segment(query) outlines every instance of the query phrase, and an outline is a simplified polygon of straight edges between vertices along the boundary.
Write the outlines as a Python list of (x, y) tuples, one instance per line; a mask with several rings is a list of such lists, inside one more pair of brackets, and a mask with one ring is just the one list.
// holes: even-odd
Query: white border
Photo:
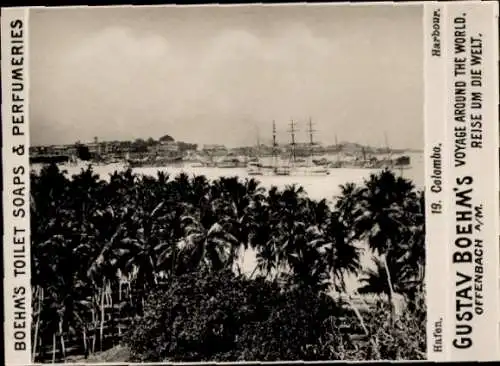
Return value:
[(446, 166), (444, 160), (446, 153), (446, 138), (444, 121), (445, 117), (445, 64), (446, 52), (444, 41), (446, 31), (444, 21), (445, 4), (436, 2), (424, 3), (423, 27), (424, 35), (424, 85), (425, 89), (424, 102), (425, 164), (425, 201), (426, 223), (426, 270), (427, 338), (427, 355), (429, 361), (447, 361), (449, 348), (444, 340), (448, 338), (446, 333), (450, 328), (444, 325), (448, 311), (448, 304), (442, 300), (443, 295), (448, 293), (449, 285), (449, 271), (446, 264), (442, 259), (448, 257), (447, 234), (443, 229), (449, 209), (444, 198), (449, 185), (446, 176)]
[[(489, 44), (495, 55), (488, 55), (489, 78), (492, 82), (488, 90), (490, 97), (487, 113), (491, 121), (498, 122), (498, 111), (496, 103), (498, 99), (498, 31), (498, 6), (492, 2), (479, 5), (479, 1), (452, 4), (431, 2), (425, 4), (424, 9), (425, 98), (426, 102), (425, 110), (426, 208), (426, 247), (427, 251), (426, 266), (426, 275), (428, 318), (428, 341), (432, 330), (433, 319), (443, 314), (447, 315), (443, 335), (443, 353), (432, 352), (428, 349), (429, 361), (462, 360), (493, 360), (499, 358), (498, 343), (498, 331), (499, 295), (497, 279), (499, 279), (498, 269), (499, 207), (497, 199), (499, 192), (498, 125), (494, 122), (485, 138), (488, 142), (488, 147), (481, 157), (475, 157), (477, 167), (489, 161), (494, 148), (494, 169), (474, 170), (482, 179), (483, 197), (487, 198), (494, 191), (494, 200), (486, 200), (488, 215), (489, 238), (493, 238), (488, 256), (494, 255), (495, 260), (489, 262), (488, 269), (493, 285), (488, 290), (492, 297), (489, 321), (476, 326), (476, 332), (481, 338), (481, 344), (473, 354), (464, 356), (457, 354), (452, 350), (446, 352), (446, 343), (455, 312), (451, 309), (454, 283), (449, 266), (450, 258), (449, 250), (452, 244), (449, 231), (444, 232), (444, 227), (452, 228), (452, 223), (446, 224), (443, 219), (437, 219), (429, 215), (431, 199), (429, 192), (431, 172), (429, 168), (431, 148), (435, 143), (442, 141), (443, 145), (450, 145), (444, 141), (445, 137), (444, 126), (436, 125), (440, 119), (444, 120), (444, 74), (439, 77), (439, 70), (444, 64), (428, 57), (429, 16), (436, 6), (442, 8), (441, 35), (443, 56), (439, 59), (448, 61), (445, 50), (451, 47), (446, 44), (446, 14), (448, 9), (454, 12), (461, 6), (472, 8), (481, 9), (474, 26), (482, 26), (490, 38)], [(12, 154), (12, 145), (21, 143), (19, 139), (11, 137), (10, 112), (11, 91), (9, 87), (11, 78), (8, 51), (9, 19), (23, 18), (25, 22), (25, 58), (28, 59), (28, 8), (23, 8), (2, 9), (2, 81), (3, 150), (4, 214), (4, 295), (5, 315), (13, 312), (13, 286), (20, 285), (30, 289), (29, 277), (16, 282), (12, 277), (12, 228), (15, 223), (12, 214), (12, 168), (20, 164), (26, 167), (27, 187), (29, 193), (29, 158), (27, 153), (21, 157), (17, 157)], [(238, 7), (317, 6), (409, 6), (422, 6), (422, 2), (405, 2), (401, 3), (374, 2), (370, 3), (312, 3), (259, 4), (151, 5), (139, 7)], [(28, 316), (28, 346), (26, 352), (12, 350), (12, 334), (4, 323), (6, 364), (31, 364), (31, 290), (26, 293), (26, 303), (29, 307)], [(29, 230), (29, 194), (28, 198), (27, 215), (19, 222)], [(284, 362), (222, 362), (217, 364), (232, 364), (236, 363), (257, 364), (267, 363), (278, 364)], [(29, 125), (26, 126), (24, 140), (27, 150), (29, 146)], [(214, 362), (195, 362), (191, 363), (177, 363), (181, 365), (191, 365), (214, 364)], [(25, 90), (28, 90), (28, 61), (23, 71), (26, 77)], [(28, 92), (25, 96), (25, 118), (28, 122)], [(495, 329), (495, 334), (483, 332), (483, 327)], [(125, 365), (130, 363), (84, 363), (98, 365), (108, 364)], [(446, 165), (443, 159), (444, 183), (446, 184)], [(445, 202), (442, 218), (446, 215), (447, 206)], [(160, 365), (166, 363), (142, 363), (146, 365)], [(95, 9), (110, 8), (111, 6), (95, 7)], [(451, 186), (447, 185), (447, 191), (451, 194)], [(113, 6), (121, 9), (130, 6)], [(445, 146), (443, 146), (443, 158), (445, 157)], [(53, 8), (51, 9), (66, 9), (70, 7)], [(29, 260), (26, 268), (31, 269)], [(376, 362), (368, 360), (359, 363)], [(34, 7), (30, 9), (38, 9), (46, 7)], [(453, 154), (450, 149), (446, 154)], [(29, 255), (29, 245), (26, 245)], [(298, 361), (289, 363), (304, 363)]]
[[(499, 299), (498, 283), (499, 231), (499, 176), (498, 153), (499, 142), (498, 115), (498, 3), (490, 1), (446, 3), (446, 21), (448, 30), (446, 36), (446, 46), (448, 53), (446, 60), (447, 95), (446, 112), (446, 127), (449, 150), (447, 162), (450, 176), (449, 187), (458, 190), (473, 188), (471, 195), (473, 234), (457, 234), (457, 224), (462, 228), (470, 222), (459, 221), (456, 212), (468, 209), (457, 206), (457, 198), (454, 191), (449, 190), (448, 202), (451, 210), (447, 218), (450, 254), (447, 259), (449, 270), (448, 294), (450, 337), (447, 341), (451, 348), (449, 361), (493, 361), (499, 359), (498, 305)], [(482, 238), (484, 247), (483, 260), (484, 270), (482, 286), (484, 314), (478, 315), (475, 311), (477, 307), (457, 309), (457, 301), (462, 299), (457, 293), (472, 284), (471, 293), (474, 301), (476, 300), (475, 263), (453, 263), (453, 251), (474, 251), (474, 246), (462, 250), (456, 243), (458, 237), (469, 237), (473, 240)], [(473, 89), (470, 76), (471, 46), (471, 37), (476, 37), (482, 33), (482, 82), (483, 104), (481, 110), (471, 110), (471, 93)], [(466, 93), (465, 122), (455, 122), (455, 85), (457, 81), (466, 83)], [(455, 165), (455, 128), (466, 127), (466, 164), (461, 166)], [(482, 113), (483, 137), (481, 149), (471, 147), (471, 125), (470, 116), (472, 114)], [(455, 28), (454, 19), (463, 16), (466, 20), (465, 52), (455, 54)], [(460, 340), (460, 336), (456, 335), (457, 324), (471, 325), (471, 335), (463, 335), (473, 340), (469, 348), (454, 347), (454, 339)], [(455, 76), (455, 57), (466, 57), (466, 74), (462, 76)], [(473, 177), (473, 183), (460, 185), (457, 180), (467, 176)], [(483, 205), (483, 218), (477, 221), (475, 209), (479, 205)], [(472, 276), (472, 281), (457, 286), (463, 278), (458, 273)], [(472, 319), (458, 319), (469, 309), (474, 314)], [(480, 231), (475, 227), (482, 221)], [(473, 254), (473, 260), (479, 257)]]
[[(4, 272), (4, 342), (5, 360), (7, 365), (26, 365), (31, 363), (31, 281), (30, 226), (29, 165), (29, 84), (28, 80), (29, 62), (28, 29), (29, 25), (28, 8), (3, 8), (1, 12), (2, 56), (1, 60), (2, 80), (2, 122), (3, 204), (3, 214), (4, 234), (3, 238)], [(15, 66), (11, 65), (11, 21), (22, 21), (23, 41), (24, 53), (22, 66)], [(24, 338), (25, 350), (16, 350), (16, 333), (20, 330), (15, 328), (15, 299), (21, 299), (20, 288), (24, 288), (25, 319), (19, 319), (18, 326), (25, 320), (25, 340)], [(20, 248), (20, 244), (14, 244), (14, 228), (26, 230), (19, 238), (24, 238), (25, 258), (25, 275), (14, 278), (15, 248)], [(23, 136), (13, 134), (12, 129), (14, 125), (12, 109), (14, 95), (24, 99), (23, 103), (23, 110), (24, 124), (18, 126), (25, 132)], [(23, 79), (23, 90), (19, 92), (12, 92), (12, 69), (22, 67)], [(14, 209), (23, 209), (25, 213), (24, 217), (15, 217), (13, 213)], [(16, 154), (13, 149), (23, 145), (24, 153), (20, 155)], [(15, 194), (15, 190), (24, 186), (24, 192), (22, 196)], [(15, 177), (23, 181), (23, 185), (14, 184)], [(14, 205), (14, 200), (17, 196), (19, 205), (24, 198), (22, 206)], [(17, 342), (17, 348), (22, 347)], [(18, 27), (15, 32), (20, 32)], [(25, 169), (21, 174), (20, 169)]]

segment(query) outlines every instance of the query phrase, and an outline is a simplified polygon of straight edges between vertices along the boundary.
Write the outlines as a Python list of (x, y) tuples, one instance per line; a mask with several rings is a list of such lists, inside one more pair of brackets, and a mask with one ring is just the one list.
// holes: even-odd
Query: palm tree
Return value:
[(251, 244), (257, 248), (258, 269), (267, 276), (275, 272), (274, 280), (284, 276), (290, 286), (312, 287), (315, 291), (323, 291), (326, 287), (329, 266), (326, 253), (334, 245), (325, 238), (325, 229), (328, 223), (329, 210), (325, 200), (316, 202), (309, 199), (305, 194), (303, 188), (292, 185), (280, 191), (273, 187), (269, 190), (265, 204), (261, 205), (258, 200), (252, 208), (255, 214), (253, 219), (257, 227), (256, 234), (252, 236)]
[(425, 200), (424, 191), (417, 193), (417, 199), (411, 207), (411, 211), (408, 207), (406, 212), (412, 225), (408, 228), (406, 246), (402, 249), (406, 249), (406, 254), (403, 258), (399, 258), (400, 261), (405, 261), (409, 266), (413, 266), (416, 273), (416, 278), (423, 286), (425, 275)]
[(257, 249), (258, 263), (260, 269), (266, 269), (266, 276), (273, 270), (277, 272), (275, 278), (279, 277), (280, 271), (285, 271), (290, 268), (288, 259), (296, 253), (297, 248), (305, 244), (304, 236), (308, 217), (303, 188), (294, 185), (286, 187), (284, 191), (279, 191), (274, 187), (269, 191), (266, 205), (259, 222), (262, 230), (258, 229), (260, 232), (254, 239), (254, 245)]
[(348, 183), (343, 185), (340, 185), (341, 193), (335, 203), (335, 210), (340, 214), (340, 219), (346, 226), (351, 227), (354, 222), (354, 217), (358, 215), (360, 207), (359, 202), (360, 204), (359, 194), (360, 196), (360, 187), (353, 183)]
[[(53, 339), (53, 357), (55, 357), (56, 340), (59, 339), (63, 356), (65, 352), (64, 333), (73, 333), (83, 327), (86, 321), (81, 315), (86, 307), (87, 288), (80, 279), (76, 274), (79, 268), (78, 264), (86, 260), (83, 254), (77, 261), (75, 250), (79, 243), (85, 235), (85, 218), (81, 216), (79, 220), (75, 221), (76, 200), (72, 199), (72, 186), (55, 164), (42, 169), (40, 176), (32, 176), (31, 212), (32, 228), (32, 285), (37, 296), (37, 309), (34, 314), (35, 325), (33, 355), (34, 357), (38, 346), (42, 346), (48, 331)], [(91, 176), (87, 183), (96, 177)]]
[(341, 218), (343, 217), (341, 213), (337, 211), (331, 213), (324, 234), (327, 240), (330, 244), (329, 249), (325, 254), (329, 265), (329, 270), (333, 275), (333, 289), (336, 291), (345, 291), (345, 276), (351, 274), (357, 274), (360, 268), (360, 259), (361, 249), (355, 245), (355, 242), (352, 237), (352, 231)]
[[(360, 283), (362, 286), (357, 289), (358, 293), (363, 294), (374, 294), (379, 295), (383, 294), (388, 295), (390, 291), (388, 283), (386, 276), (384, 263), (377, 257), (373, 257), (374, 267), (363, 270), (363, 277), (360, 278)], [(393, 278), (395, 276), (390, 276)]]
[(328, 282), (329, 278), (329, 264), (325, 253), (328, 249), (330, 243), (326, 242), (322, 232), (317, 226), (310, 226), (306, 228), (299, 225), (293, 234), (298, 239), (293, 247), (285, 248), (289, 251), (286, 255), (286, 259), (291, 271), (290, 279), (293, 285), (310, 289), (316, 293), (325, 290), (329, 286)]
[(235, 259), (236, 250), (239, 245), (237, 238), (230, 233), (226, 225), (215, 222), (207, 228), (199, 220), (192, 216), (185, 216), (181, 219), (185, 229), (185, 237), (179, 241), (177, 246), (178, 256), (178, 262), (176, 274), (180, 274), (198, 269), (201, 266), (206, 266), (211, 269), (216, 271), (231, 266)]
[(411, 208), (418, 199), (412, 182), (401, 177), (397, 178), (390, 170), (384, 170), (377, 175), (372, 174), (357, 194), (357, 204), (353, 209), (354, 228), (355, 238), (362, 240), (366, 240), (370, 248), (379, 256), (385, 272), (388, 289), (388, 298), (391, 305), (391, 319), (394, 320), (394, 310), (393, 301), (394, 287), (389, 264), (394, 261), (393, 257), (397, 247), (404, 242), (407, 231), (415, 224), (412, 216), (407, 214), (406, 210)]

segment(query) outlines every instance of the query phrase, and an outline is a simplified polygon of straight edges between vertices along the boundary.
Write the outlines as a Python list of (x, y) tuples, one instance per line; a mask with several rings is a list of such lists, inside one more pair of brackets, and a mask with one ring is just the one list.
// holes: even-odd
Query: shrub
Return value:
[(340, 330), (338, 319), (333, 319), (335, 324), (325, 327), (316, 345), (309, 348), (322, 360), (342, 360), (351, 361), (374, 360), (422, 360), (426, 358), (426, 308), (424, 294), (419, 292), (393, 326), (390, 321), (390, 310), (387, 303), (380, 301), (375, 308), (367, 309), (361, 312), (366, 327), (368, 331), (368, 336), (363, 332), (358, 320), (353, 313), (349, 311), (342, 317), (344, 325), (348, 325), (347, 329)]
[(126, 340), (131, 348), (133, 358), (138, 361), (214, 361), (261, 360), (265, 361), (309, 359), (324, 359), (323, 355), (317, 351), (317, 342), (323, 330), (322, 322), (337, 311), (330, 297), (299, 290), (281, 292), (278, 286), (263, 279), (250, 280), (233, 274), (230, 270), (213, 273), (192, 273), (179, 277), (170, 284), (168, 288), (152, 294), (147, 300), (144, 315), (136, 319)]
[(371, 342), (368, 341), (361, 344), (359, 348), (360, 353), (361, 352), (370, 356), (365, 359), (382, 360), (421, 360), (426, 358), (426, 309), (425, 300), (422, 294), (419, 294), (415, 300), (413, 306), (409, 306), (397, 320), (393, 326), (390, 322), (388, 304), (381, 301), (375, 310), (362, 315), (370, 333)]

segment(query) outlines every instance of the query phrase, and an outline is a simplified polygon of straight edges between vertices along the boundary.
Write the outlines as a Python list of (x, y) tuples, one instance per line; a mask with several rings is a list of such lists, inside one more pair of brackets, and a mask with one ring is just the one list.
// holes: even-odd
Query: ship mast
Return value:
[(292, 118), (290, 125), (290, 129), (289, 131), (291, 134), (291, 154), (292, 164), (295, 164), (296, 160), (296, 156), (295, 145), (296, 145), (295, 138), (295, 133), (297, 132), (295, 123)]
[(388, 143), (387, 134), (388, 133), (384, 132), (384, 140), (385, 144), (386, 152), (389, 153), (389, 148)]
[(384, 139), (386, 151), (387, 156), (386, 159), (389, 160), (388, 162), (390, 166), (392, 166), (392, 162), (391, 151), (389, 147), (387, 135), (387, 133), (388, 132), (384, 131)]
[(277, 148), (276, 133), (276, 127), (274, 119), (273, 121), (272, 127), (273, 139), (273, 144), (272, 151), (273, 159), (273, 163), (275, 166), (277, 162), (276, 153)]
[(309, 118), (309, 128), (310, 146), (310, 152), (311, 164), (314, 153), (314, 146), (313, 133), (317, 131), (313, 129), (313, 125), (312, 120), (313, 119)]
[(339, 162), (340, 158), (340, 151), (339, 147), (337, 134), (335, 134), (335, 148), (337, 160), (337, 164)]
[(260, 155), (261, 148), (260, 139), (259, 128), (257, 127), (257, 156), (260, 158), (261, 153)]

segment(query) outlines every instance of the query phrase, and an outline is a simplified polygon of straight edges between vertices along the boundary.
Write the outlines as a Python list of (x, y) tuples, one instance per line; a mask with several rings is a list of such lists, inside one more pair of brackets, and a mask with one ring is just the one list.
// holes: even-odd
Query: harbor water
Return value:
[[(329, 175), (306, 175), (302, 176), (294, 175), (266, 175), (250, 176), (245, 168), (229, 168), (195, 167), (187, 163), (182, 166), (156, 167), (141, 167), (132, 169), (133, 173), (155, 176), (159, 170), (165, 172), (172, 178), (181, 173), (185, 173), (190, 176), (203, 175), (211, 180), (223, 177), (237, 176), (242, 179), (253, 178), (259, 181), (263, 187), (268, 188), (275, 186), (281, 189), (289, 185), (294, 184), (302, 186), (311, 199), (326, 199), (330, 202), (340, 191), (340, 185), (348, 183), (361, 183), (372, 174), (377, 172), (377, 169), (355, 168), (332, 168)], [(411, 166), (400, 170), (396, 168), (396, 173), (412, 181), (419, 190), (423, 189), (424, 177), (424, 167), (423, 154), (411, 154)], [(125, 164), (116, 163), (105, 165), (92, 165), (93, 170), (99, 175), (101, 179), (107, 180), (113, 172), (126, 169)], [(76, 174), (87, 167), (89, 163), (80, 165), (60, 165), (60, 169), (66, 170), (69, 176)], [(36, 171), (40, 170), (42, 165), (32, 165), (32, 169)]]

